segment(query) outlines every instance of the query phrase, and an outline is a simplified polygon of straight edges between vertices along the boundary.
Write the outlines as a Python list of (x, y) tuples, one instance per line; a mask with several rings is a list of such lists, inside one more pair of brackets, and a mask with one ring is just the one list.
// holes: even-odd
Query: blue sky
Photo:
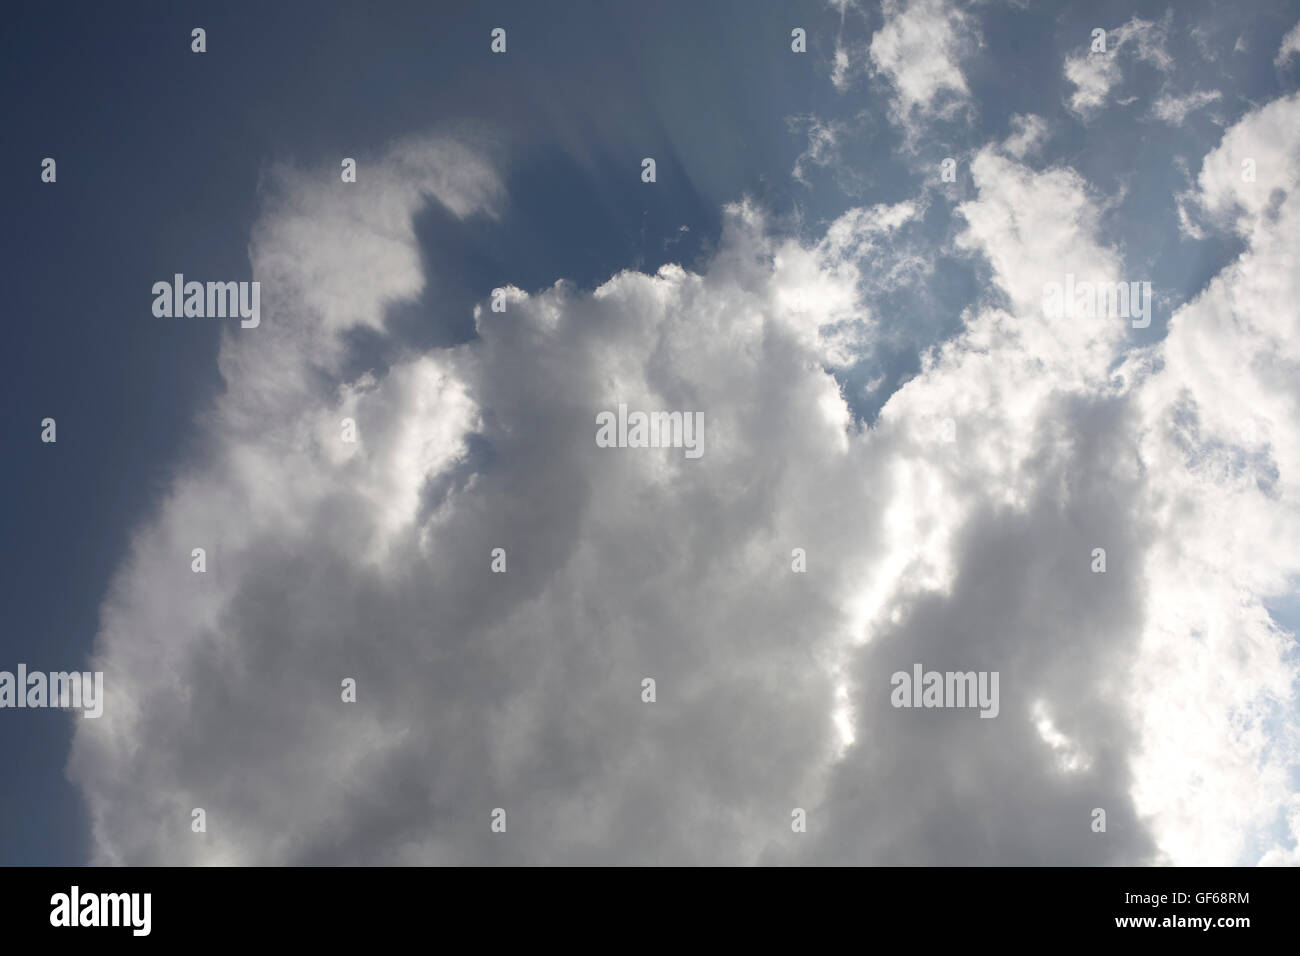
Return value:
[[(1109, 844), (1063, 833), (1058, 852), (1080, 862), (1233, 862), (1294, 858), (1294, 590), (1293, 365), (1297, 321), (1275, 232), (1295, 214), (1295, 143), (1269, 125), (1294, 116), (1300, 55), (1287, 55), (1300, 4), (845, 3), (385, 4), (378, 10), (330, 4), (19, 4), (5, 21), (9, 343), (6, 353), (3, 669), (106, 666), (109, 710), (93, 731), (76, 715), (24, 709), (0, 712), (0, 749), (15, 772), (0, 791), (0, 859), (7, 863), (673, 861), (1032, 862), (1068, 807), (1114, 806)], [(648, 401), (706, 404), (719, 465), (690, 475), (626, 457), (610, 468), (566, 437), (622, 390)], [(396, 682), (364, 730), (316, 714), (361, 781), (327, 807), (305, 796), (340, 784), (311, 733), (256, 701), (362, 667), (369, 690), (430, 655), (455, 686), (427, 710)], [(879, 711), (878, 671), (950, 653), (1007, 674), (1001, 737)], [(1093, 268), (1151, 282), (1151, 326), (1039, 339), (1023, 305), (1038, 276)], [(265, 283), (267, 331), (152, 317), (150, 285), (174, 275)], [(156, 572), (163, 542), (206, 537), (230, 535), (198, 614), (170, 604), (188, 585)], [(1168, 665), (1167, 683), (1202, 701), (1224, 740), (1191, 754), (1160, 735), (1178, 712), (1141, 674)], [(1102, 527), (1118, 541), (1106, 579), (1032, 579)], [(644, 739), (601, 681), (637, 683), (647, 667), (672, 688)], [(932, 774), (906, 762), (923, 748), (968, 750), (1017, 767), (1018, 802), (955, 756)], [(797, 847), (752, 829), (803, 801), (834, 826)], [(461, 832), (500, 801), (534, 824), (506, 848)], [(317, 418), (370, 414), (361, 460), (325, 447)], [(519, 542), (509, 588), (472, 576), (492, 534)], [(1223, 770), (1185, 803), (1152, 782), (1197, 758)], [(836, 842), (871, 801), (903, 814), (897, 833)], [(1228, 187), (1226, 173), (1255, 141), (1261, 145), (1258, 203)], [(949, 416), (957, 423), (960, 465), (916, 437)], [(1270, 294), (1278, 305), (1247, 342), (1231, 310)], [(816, 554), (805, 590), (788, 596), (788, 553), (799, 542)], [(954, 825), (1000, 804), (1032, 821), (1018, 834), (992, 812), (977, 836)], [(196, 792), (226, 829), (189, 841)], [(1239, 400), (1255, 410), (1261, 441), (1232, 444)], [(359, 158), (358, 206), (337, 197), (343, 156)], [(1200, 632), (1213, 635), (1186, 674), (1168, 662)], [(502, 326), (481, 310), (501, 286), (516, 289)], [(1063, 775), (1049, 757), (1087, 751), (1092, 769)], [(1042, 698), (1069, 744), (1024, 716)], [(678, 830), (673, 837), (615, 836), (629, 821)], [(779, 740), (727, 735), (740, 714)], [(1219, 839), (1195, 822), (1227, 801)], [(694, 782), (671, 799), (654, 783), (677, 773)], [(347, 749), (371, 737), (391, 742), (370, 760)], [(1108, 30), (1106, 58), (1088, 57), (1093, 28)], [(137, 666), (160, 641), (172, 649), (152, 671)], [(1231, 693), (1197, 681), (1222, 665)], [(507, 54), (487, 49), (495, 26), (508, 29)], [(1204, 574), (1196, 602), (1172, 583)], [(670, 604), (715, 636), (688, 635)], [(58, 443), (39, 443), (44, 417), (58, 420)], [(791, 28), (807, 30), (807, 54), (790, 52)], [(192, 27), (207, 29), (207, 53), (190, 52)], [(45, 156), (58, 160), (56, 184), (38, 177)], [(511, 643), (521, 627), (537, 630), (532, 650)], [(185, 809), (178, 837), (163, 822), (172, 807)], [(1012, 363), (976, 372), (982, 351)], [(437, 618), (436, 652), (416, 639)], [(1179, 310), (1186, 340), (1164, 343)], [(190, 685), (184, 705), (156, 690)], [(753, 554), (775, 554), (775, 579)]]

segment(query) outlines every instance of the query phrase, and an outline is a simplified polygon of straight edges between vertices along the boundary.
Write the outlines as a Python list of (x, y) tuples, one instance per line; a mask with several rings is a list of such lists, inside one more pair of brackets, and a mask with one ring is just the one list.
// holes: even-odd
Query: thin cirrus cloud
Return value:
[[(441, 137), (404, 141), (370, 158), (366, 180), (342, 190), (318, 169), (274, 168), (249, 246), (266, 316), (256, 335), (227, 334), (219, 358), (227, 388), (202, 418), (201, 451), (138, 531), (104, 606), (94, 661), (113, 693), (103, 718), (78, 725), (69, 769), (90, 807), (95, 863), (1294, 863), (1295, 661), (1267, 603), (1294, 590), (1299, 451), (1295, 438), (1297, 164), (1300, 98), (1292, 94), (1246, 113), (1204, 159), (1186, 202), (1244, 250), (1172, 318), (1165, 339), (1135, 347), (1126, 321), (1045, 319), (1042, 287), (1069, 272), (1115, 282), (1129, 277), (1130, 252), (1107, 237), (1105, 198), (1069, 165), (1030, 163), (1046, 140), (1047, 120), (1022, 114), (1007, 139), (972, 151), (970, 194), (954, 208), (953, 250), (982, 264), (989, 279), (954, 335), (931, 350), (867, 428), (852, 416), (834, 372), (881, 340), (880, 292), (929, 277), (914, 226), (930, 207), (926, 196), (850, 209), (806, 240), (782, 235), (753, 200), (728, 205), (718, 249), (698, 267), (618, 272), (596, 288), (506, 289), (506, 312), (477, 309), (475, 339), (452, 348), (399, 350), (385, 371), (352, 374), (350, 328), (387, 334), (386, 314), (424, 291), (414, 218), (431, 202), (460, 220), (499, 214), (509, 201), (491, 141)], [(1001, 672), (1000, 715), (893, 709), (889, 676), (918, 662), (937, 669)], [(594, 416), (618, 405), (704, 412), (704, 456), (689, 461), (674, 449), (599, 449)], [(942, 12), (936, 3), (890, 9), (871, 55), (895, 86), (900, 117), (919, 115), (965, 90), (949, 77), (890, 72), (911, 33), (899, 17)], [(1158, 28), (1134, 20), (1120, 36), (1160, 69)], [(208, 575), (191, 574), (187, 555), (201, 545), (214, 557)], [(494, 807), (508, 811), (508, 835), (489, 831)], [(342, 678), (357, 680), (357, 703), (340, 702)], [(808, 573), (791, 573), (791, 549), (806, 550)], [(808, 811), (808, 833), (790, 831), (794, 807)], [(359, 441), (340, 442), (341, 419), (355, 419)], [(508, 572), (489, 571), (492, 549), (506, 549)], [(207, 833), (189, 831), (194, 807), (206, 809)], [(1108, 811), (1104, 836), (1088, 826), (1095, 807)], [(1096, 547), (1107, 549), (1107, 574), (1089, 569)], [(1258, 180), (1242, 181), (1240, 157), (1256, 160)], [(657, 702), (641, 702), (644, 677), (657, 680)]]
[(1153, 105), (1153, 114), (1162, 121), (1174, 125), (1181, 124), (1189, 114), (1222, 98), (1221, 92), (1217, 90), (1197, 90), (1181, 96), (1170, 93), (1162, 95)]

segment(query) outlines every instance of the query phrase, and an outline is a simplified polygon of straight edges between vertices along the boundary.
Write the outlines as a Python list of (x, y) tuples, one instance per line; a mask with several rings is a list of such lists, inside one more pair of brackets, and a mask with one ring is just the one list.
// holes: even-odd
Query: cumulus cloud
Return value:
[[(391, 166), (437, 178), (368, 175), (365, 195), (341, 200), (318, 173), (277, 175), (251, 248), (254, 272), (264, 284), (266, 336), (226, 339), (220, 361), (230, 389), (206, 418), (209, 456), (178, 484), (139, 539), (106, 607), (97, 660), (116, 694), (114, 711), (76, 739), (72, 767), (91, 804), (97, 859), (104, 862), (750, 860), (789, 814), (770, 800), (804, 793), (832, 747), (831, 684), (818, 655), (836, 633), (834, 552), (854, 550), (876, 520), (866, 499), (853, 522), (825, 510), (825, 497), (868, 497), (835, 381), (826, 371), (856, 317), (857, 255), (910, 214), (910, 208), (854, 214), (815, 248), (769, 242), (755, 208), (733, 207), (721, 251), (704, 277), (670, 266), (652, 277), (626, 271), (587, 295), (561, 284), (535, 297), (510, 289), (506, 313), (480, 312), (477, 340), (461, 348), (406, 355), (379, 374), (346, 379), (345, 327), (376, 322), (384, 306), (414, 296), (423, 285), (410, 219), (429, 198), (467, 215), (493, 201), (496, 184), (479, 160), (442, 142)], [(595, 447), (595, 413), (623, 402), (635, 408), (703, 410), (705, 457)], [(790, 549), (816, 541), (822, 574), (793, 579)], [(215, 555), (211, 576), (191, 575), (187, 555), (197, 545)], [(508, 809), (511, 841), (492, 841), (488, 813)], [(190, 808), (207, 810), (208, 834), (189, 833)], [(493, 547), (507, 549), (508, 573), (489, 572)], [(357, 704), (339, 701), (344, 676), (358, 680)], [(642, 678), (658, 680), (658, 703), (640, 702)], [(339, 422), (354, 418), (361, 440), (341, 443)]]
[[(506, 200), (488, 148), (438, 139), (404, 144), (375, 158), (353, 193), (316, 171), (281, 168), (270, 174), (249, 254), (263, 289), (263, 326), (226, 336), (219, 361), (228, 387), (200, 422), (201, 450), (139, 532), (103, 608), (94, 666), (106, 672), (105, 716), (78, 726), (69, 770), (91, 808), (96, 863), (752, 863), (756, 862), (1019, 863), (1234, 862), (1263, 823), (1290, 806), (1282, 768), (1296, 737), (1281, 713), (1295, 675), (1261, 601), (1289, 586), (1298, 447), (1284, 425), (1294, 419), (1294, 270), (1296, 98), (1251, 114), (1204, 162), (1198, 185), (1207, 214), (1248, 241), (1244, 256), (1174, 318), (1168, 343), (1131, 356), (1124, 321), (1046, 319), (1042, 286), (1066, 273), (1118, 281), (1127, 264), (1099, 227), (1105, 203), (1072, 169), (1029, 170), (1013, 148), (976, 151), (956, 248), (988, 267), (989, 287), (867, 429), (853, 422), (834, 371), (877, 342), (876, 297), (925, 273), (906, 234), (926, 212), (921, 200), (850, 209), (810, 243), (775, 235), (757, 205), (730, 205), (716, 255), (699, 270), (622, 271), (595, 289), (507, 290), (507, 311), (477, 310), (475, 340), (430, 351), (392, 340), (384, 365), (356, 375), (353, 327), (393, 337), (384, 316), (425, 286), (411, 218), (432, 201), (461, 217), (494, 214)], [(912, 667), (1001, 672), (1001, 714), (892, 708), (890, 674)], [(704, 412), (704, 451), (597, 448), (595, 414), (617, 407)], [(1244, 149), (1266, 170), (1251, 189), (1232, 180)], [(1228, 443), (1243, 409), (1257, 425), (1254, 444)], [(913, 109), (947, 82), (908, 79)], [(190, 572), (191, 548), (213, 555), (208, 575)], [(905, 47), (910, 28), (897, 25), (880, 50)], [(1108, 833), (1090, 832), (1091, 808), (1107, 809)], [(207, 810), (208, 833), (189, 831), (193, 807)], [(494, 807), (508, 811), (508, 833), (489, 831)], [(1108, 573), (1090, 571), (1093, 548), (1107, 548)], [(342, 678), (357, 679), (357, 703), (340, 701)], [(794, 807), (808, 811), (808, 833), (790, 831)], [(506, 549), (507, 573), (491, 573), (492, 548)], [(356, 420), (357, 443), (340, 440), (341, 419)], [(807, 573), (792, 572), (792, 549), (807, 551)], [(657, 680), (657, 702), (641, 702), (645, 677)], [(1226, 820), (1208, 810), (1241, 797)], [(1178, 745), (1198, 758), (1175, 767)]]

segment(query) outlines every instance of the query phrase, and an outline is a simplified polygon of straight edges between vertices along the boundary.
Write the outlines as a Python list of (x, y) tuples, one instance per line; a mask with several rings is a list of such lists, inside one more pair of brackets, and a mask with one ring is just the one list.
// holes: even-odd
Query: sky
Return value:
[[(1300, 2), (1059, 4), (941, 0), (666, 3), (15, 4), (3, 23), (6, 322), (0, 670), (102, 672), (104, 713), (0, 706), (0, 863), (23, 865), (1293, 865), (1300, 861), (1300, 588), (1300, 245)], [(258, 282), (261, 320), (156, 314), (154, 283)], [(698, 457), (681, 447), (604, 447), (597, 424), (620, 408), (700, 419)], [(901, 706), (897, 684), (914, 670), (997, 676), (997, 707)], [(1048, 290), (1080, 283), (1150, 290), (1143, 315), (1051, 313)]]

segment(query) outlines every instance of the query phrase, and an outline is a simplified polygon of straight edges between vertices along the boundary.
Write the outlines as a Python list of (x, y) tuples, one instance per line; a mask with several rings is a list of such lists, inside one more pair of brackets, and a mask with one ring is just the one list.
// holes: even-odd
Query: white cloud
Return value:
[(1107, 53), (1092, 53), (1067, 57), (1064, 66), (1065, 76), (1076, 88), (1070, 99), (1070, 107), (1077, 113), (1088, 115), (1099, 109), (1105, 102), (1110, 91), (1120, 80), (1122, 75), (1115, 51), (1108, 49)]
[[(1197, 185), (1208, 215), (1245, 238), (1249, 251), (1176, 317), (1167, 343), (1123, 366), (1129, 331), (1123, 320), (1047, 320), (1042, 286), (1068, 272), (1110, 281), (1132, 277), (1100, 226), (1105, 203), (1072, 169), (1029, 170), (1011, 148), (976, 151), (956, 248), (987, 265), (992, 285), (867, 430), (854, 426), (836, 380), (827, 370), (875, 347), (878, 296), (928, 276), (914, 241), (921, 201), (850, 210), (810, 244), (774, 237), (754, 204), (729, 206), (717, 253), (702, 271), (621, 272), (590, 293), (562, 283), (534, 295), (511, 289), (506, 313), (477, 312), (478, 339), (448, 350), (399, 349), (385, 373), (349, 378), (348, 327), (384, 328), (385, 307), (416, 296), (424, 283), (411, 219), (431, 196), (461, 216), (491, 213), (502, 191), (481, 153), (437, 140), (382, 154), (356, 199), (314, 170), (272, 176), (250, 253), (265, 298), (262, 328), (225, 339), (220, 364), (229, 387), (201, 424), (202, 460), (183, 473), (136, 538), (104, 607), (94, 666), (107, 672), (105, 716), (78, 725), (70, 770), (91, 805), (95, 862), (1053, 862), (1232, 861), (1261, 823), (1291, 804), (1282, 771), (1296, 735), (1276, 713), (1294, 675), (1260, 600), (1289, 586), (1300, 448), (1286, 427), (1295, 417), (1295, 191), (1296, 97), (1250, 115), (1205, 159)], [(1002, 673), (1000, 717), (891, 709), (889, 673), (913, 663)], [(693, 462), (670, 450), (596, 448), (595, 413), (617, 405), (705, 412), (705, 456)], [(1263, 439), (1242, 458), (1223, 441), (1247, 411)], [(1259, 182), (1242, 184), (1235, 164), (1244, 151), (1259, 158)], [(1092, 805), (1106, 807), (1112, 833), (1098, 840), (1087, 826)], [(213, 556), (210, 575), (191, 574), (187, 555), (201, 545)], [(809, 834), (790, 833), (792, 807), (809, 809)], [(337, 441), (344, 415), (357, 419), (358, 445)], [(190, 808), (207, 809), (208, 834), (189, 832)], [(338, 700), (343, 676), (359, 680), (356, 705)], [(489, 813), (508, 810), (508, 836), (490, 833)], [(489, 572), (491, 548), (507, 549), (508, 573)], [(1089, 571), (1093, 547), (1108, 548), (1108, 573)], [(808, 574), (790, 572), (793, 547), (807, 549)], [(656, 678), (658, 703), (640, 702), (644, 676)]]
[(1174, 125), (1180, 125), (1190, 113), (1210, 103), (1220, 100), (1222, 95), (1217, 89), (1208, 91), (1194, 91), (1183, 96), (1163, 92), (1153, 105), (1153, 115), (1162, 121)]
[(796, 159), (792, 172), (793, 179), (805, 185), (810, 185), (808, 175), (810, 169), (825, 167), (837, 162), (839, 158), (839, 144), (845, 128), (845, 123), (836, 120), (823, 121), (814, 116), (792, 117), (789, 122), (792, 127), (802, 126), (807, 136), (808, 146)]
[(976, 41), (973, 20), (948, 0), (885, 0), (882, 6), (885, 22), (870, 41), (869, 52), (873, 73), (885, 76), (893, 86), (891, 113), (894, 121), (911, 128), (918, 122), (937, 117), (952, 117), (969, 101), (969, 89), (958, 63)]
[(1276, 66), (1281, 67), (1294, 55), (1300, 52), (1300, 21), (1290, 29), (1284, 37), (1274, 61)]
[(1068, 55), (1064, 64), (1065, 77), (1075, 88), (1070, 98), (1070, 108), (1087, 120), (1104, 106), (1110, 93), (1122, 80), (1121, 53), (1124, 59), (1146, 62), (1165, 73), (1172, 69), (1172, 58), (1166, 50), (1169, 15), (1161, 21), (1148, 21), (1135, 17), (1122, 26), (1107, 33), (1105, 52), (1091, 52), (1090, 39), (1084, 42), (1088, 47), (1086, 52)]
[(1048, 136), (1048, 126), (1043, 118), (1035, 115), (1014, 114), (1011, 119), (1011, 134), (1003, 141), (1003, 149), (1012, 156), (1022, 159), (1040, 150)]
[[(1300, 260), (1294, 242), (1300, 223), (1294, 155), (1300, 147), (1300, 96), (1294, 95), (1256, 110), (1231, 128), (1203, 162), (1198, 180), (1201, 203), (1246, 242), (1246, 251), (1171, 319), (1168, 337), (1152, 357), (1134, 357), (1128, 371), (1141, 384), (1142, 458), (1150, 477), (1149, 508), (1163, 529), (1142, 571), (1151, 595), (1137, 668), (1140, 700), (1147, 701), (1137, 794), (1163, 848), (1178, 862), (1212, 864), (1250, 863), (1250, 836), (1262, 833), (1294, 802), (1287, 769), (1297, 761), (1295, 711), (1296, 664), (1286, 656), (1295, 637), (1280, 630), (1264, 608), (1263, 600), (1292, 592), (1300, 572), (1300, 560), (1291, 544), (1300, 528), (1300, 443), (1293, 429), (1300, 407), (1295, 371), (1300, 365)], [(1239, 165), (1243, 155), (1257, 158), (1258, 181), (1243, 182)], [(1289, 852), (1283, 845), (1267, 850), (1274, 855)]]
[[(855, 212), (815, 248), (768, 241), (756, 209), (734, 206), (722, 248), (706, 276), (667, 266), (653, 277), (625, 271), (589, 294), (560, 285), (536, 297), (514, 291), (505, 314), (480, 310), (475, 343), (398, 360), (384, 375), (341, 380), (346, 305), (357, 324), (377, 324), (383, 304), (414, 296), (422, 283), (410, 220), (423, 202), (419, 183), (371, 173), (366, 201), (348, 202), (324, 175), (281, 172), (251, 249), (267, 305), (260, 335), (227, 338), (220, 361), (230, 387), (207, 418), (205, 466), (182, 477), (138, 539), (105, 609), (97, 656), (115, 700), (106, 716), (78, 733), (71, 768), (91, 803), (96, 861), (481, 860), (501, 851), (521, 859), (752, 859), (764, 838), (773, 788), (814, 780), (833, 742), (831, 679), (814, 662), (838, 625), (825, 589), (842, 585), (831, 564), (873, 520), (869, 505), (850, 522), (823, 510), (827, 479), (847, 497), (869, 497), (846, 439), (847, 411), (823, 365), (871, 328), (856, 302), (853, 262), (912, 215), (910, 206)], [(597, 449), (594, 414), (623, 401), (635, 407), (703, 410), (706, 416), (705, 458)], [(432, 142), (421, 164), (477, 196), (435, 188), (437, 199), (468, 215), (494, 194), (493, 179), (470, 153)], [(815, 541), (822, 572), (792, 595), (788, 553), (798, 540)], [(507, 806), (516, 842), (491, 844), (487, 813)], [(217, 571), (204, 578), (188, 571), (189, 548), (207, 546)], [(359, 443), (342, 446), (337, 424), (346, 415), (358, 421)], [(207, 809), (209, 834), (189, 834), (189, 808)], [(660, 704), (640, 703), (641, 677), (658, 679)], [(489, 551), (507, 548), (508, 574), (489, 573)], [(358, 679), (358, 704), (338, 700), (342, 677)], [(717, 799), (733, 805), (732, 822), (719, 824)], [(665, 792), (663, 775), (686, 774)], [(769, 600), (752, 591), (767, 579)], [(345, 235), (352, 255), (334, 251)]]
[(847, 90), (854, 74), (851, 68), (851, 61), (849, 49), (838, 41), (832, 59), (831, 81), (834, 88), (841, 93)]

